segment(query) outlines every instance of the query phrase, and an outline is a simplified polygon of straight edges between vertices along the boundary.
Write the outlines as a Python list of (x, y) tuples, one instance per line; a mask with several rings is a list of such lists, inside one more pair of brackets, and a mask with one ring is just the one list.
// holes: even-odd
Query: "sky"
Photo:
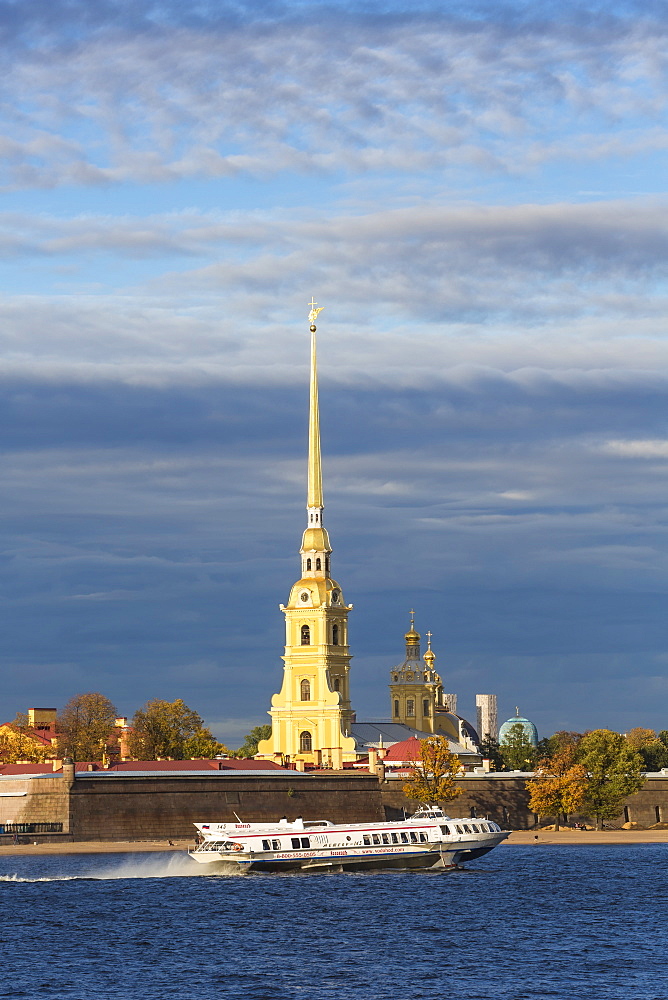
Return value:
[(0, 0), (0, 35), (5, 67), (0, 83), (0, 387), (0, 593), (2, 604), (0, 715), (65, 703), (73, 694), (100, 690), (128, 717), (149, 698), (183, 699), (233, 748), (265, 715), (282, 679), (283, 604), (299, 574), (299, 547), (305, 520), (309, 300), (325, 307), (318, 322), (325, 517), (334, 549), (332, 570), (350, 604), (351, 696), (359, 720), (389, 717), (389, 668), (402, 660), (411, 607), (420, 632), (430, 630), (445, 691), (458, 693), (460, 713), (475, 721), (475, 694), (497, 693), (501, 720), (521, 709), (545, 736), (558, 729), (668, 727), (667, 556), (668, 26), (664, 2), (493, 1), (441, 3), (178, 0)]

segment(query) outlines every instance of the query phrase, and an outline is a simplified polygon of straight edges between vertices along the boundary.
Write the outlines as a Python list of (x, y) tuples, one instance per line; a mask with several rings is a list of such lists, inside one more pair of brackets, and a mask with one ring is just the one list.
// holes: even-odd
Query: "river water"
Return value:
[(193, 862), (174, 854), (25, 857), (0, 858), (0, 897), (3, 994), (15, 998), (70, 1000), (331, 1000), (535, 1000), (592, 997), (598, 1000), (667, 1000), (668, 845), (572, 846), (504, 846), (456, 873), (400, 872), (220, 876), (192, 873)]

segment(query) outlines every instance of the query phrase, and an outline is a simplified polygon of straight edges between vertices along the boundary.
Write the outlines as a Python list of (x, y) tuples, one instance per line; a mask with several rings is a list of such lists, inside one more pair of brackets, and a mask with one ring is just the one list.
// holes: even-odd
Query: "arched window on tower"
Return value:
[(338, 624), (334, 624), (332, 628), (332, 645), (339, 645), (339, 628)]
[(430, 718), (430, 705), (429, 700), (425, 699), (423, 702), (423, 717)]
[(301, 646), (307, 646), (311, 644), (310, 635), (310, 627), (307, 625), (303, 625), (301, 628)]
[(325, 556), (325, 569), (328, 574), (330, 567), (330, 563), (329, 556)]
[(300, 687), (300, 696), (302, 702), (307, 702), (311, 700), (311, 690), (310, 681), (307, 679), (302, 679)]
[(316, 562), (315, 566), (317, 572), (321, 570), (321, 560), (320, 558), (316, 558)]
[(399, 717), (400, 713), (399, 704), (399, 700), (395, 700), (394, 703), (394, 715), (395, 717)]
[(305, 753), (312, 751), (312, 737), (310, 732), (306, 731), (302, 731), (300, 734), (300, 752)]
[(312, 567), (312, 561), (309, 557), (306, 561), (306, 567), (307, 571), (311, 571)]
[(340, 689), (340, 678), (336, 677), (334, 680), (334, 691), (339, 693)]
[(415, 717), (415, 703), (413, 699), (408, 699), (406, 703), (406, 715), (409, 717)]

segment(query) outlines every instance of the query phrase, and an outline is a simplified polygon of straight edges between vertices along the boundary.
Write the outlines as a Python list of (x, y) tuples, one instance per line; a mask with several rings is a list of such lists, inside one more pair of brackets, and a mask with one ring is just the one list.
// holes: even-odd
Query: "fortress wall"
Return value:
[[(520, 777), (493, 777), (486, 776), (474, 777), (468, 776), (456, 782), (463, 792), (460, 796), (446, 805), (444, 810), (453, 816), (471, 816), (471, 809), (475, 809), (478, 816), (491, 818), (505, 828), (528, 829), (534, 826), (534, 817), (528, 808), (528, 793), (525, 787), (525, 779)], [(382, 801), (388, 819), (401, 818), (404, 808), (408, 814), (415, 810), (417, 804), (403, 794), (403, 780), (391, 778), (382, 784)]]
[(6, 778), (0, 781), (0, 824), (11, 823), (63, 823), (63, 833), (69, 831), (69, 804), (68, 785), (61, 773), (36, 778), (20, 777), (13, 779)]
[[(534, 815), (529, 809), (526, 785), (527, 778), (500, 773), (487, 775), (468, 775), (457, 782), (462, 791), (460, 796), (446, 805), (445, 810), (453, 816), (471, 816), (471, 810), (475, 809), (477, 816), (490, 818), (504, 827), (512, 829), (531, 829), (536, 825)], [(668, 823), (668, 775), (649, 775), (642, 790), (626, 799), (626, 814), (623, 810), (616, 819), (605, 822), (609, 827), (621, 827), (628, 815), (628, 820), (647, 828), (659, 821)], [(382, 802), (388, 819), (400, 818), (403, 808), (409, 813), (415, 810), (416, 803), (405, 796), (402, 790), (403, 780), (389, 778), (382, 786)], [(590, 817), (583, 813), (570, 817), (574, 821), (590, 821)], [(543, 825), (550, 821), (550, 817), (541, 817)]]
[(370, 775), (336, 775), (296, 777), (289, 774), (279, 777), (210, 777), (178, 776), (106, 777), (96, 778), (78, 775), (71, 792), (72, 830), (75, 840), (158, 839), (194, 837), (194, 822), (236, 822), (236, 814), (244, 821), (278, 821), (284, 814), (290, 821), (300, 815), (307, 819), (328, 819), (334, 822), (375, 821), (384, 819), (378, 780)]

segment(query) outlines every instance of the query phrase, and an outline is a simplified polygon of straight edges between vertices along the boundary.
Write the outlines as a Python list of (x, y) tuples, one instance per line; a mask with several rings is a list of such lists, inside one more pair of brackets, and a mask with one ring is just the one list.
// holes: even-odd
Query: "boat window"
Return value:
[(401, 842), (404, 843), (408, 843), (409, 841), (408, 836), (406, 832), (403, 832), (400, 834), (401, 838)]
[(445, 835), (450, 835), (450, 829), (446, 824), (445, 826), (441, 826), (440, 829), (441, 833)]
[(411, 843), (417, 843), (418, 841), (416, 833), (412, 830), (410, 833), (410, 839)]
[(395, 844), (399, 843), (399, 839), (397, 834), (392, 832), (391, 837), (392, 843)]
[(471, 824), (471, 828), (472, 832), (476, 833), (480, 833), (480, 828), (478, 824)]
[(372, 836), (373, 844), (377, 845), (381, 843), (380, 838), (378, 834), (373, 834)]
[(390, 843), (390, 839), (389, 834), (385, 833), (383, 834), (382, 835), (382, 840), (383, 844), (388, 844)]
[(363, 843), (366, 847), (371, 845), (371, 839), (369, 835), (363, 835)]
[(301, 840), (301, 845), (302, 849), (310, 849), (310, 839), (307, 837), (302, 837)]
[(420, 842), (427, 842), (427, 836), (424, 832), (420, 832), (419, 834), (419, 838)]
[(291, 838), (291, 842), (293, 850), (294, 849), (299, 849), (300, 847), (300, 838)]
[(263, 838), (262, 842), (262, 846), (263, 850), (268, 851), (271, 849), (270, 841), (268, 840), (264, 840)]
[(462, 834), (464, 832), (461, 826), (457, 825), (456, 828), (458, 834)]
[(273, 839), (271, 843), (272, 845), (272, 849), (275, 850), (279, 850), (281, 849), (281, 845), (279, 840), (277, 839)]

